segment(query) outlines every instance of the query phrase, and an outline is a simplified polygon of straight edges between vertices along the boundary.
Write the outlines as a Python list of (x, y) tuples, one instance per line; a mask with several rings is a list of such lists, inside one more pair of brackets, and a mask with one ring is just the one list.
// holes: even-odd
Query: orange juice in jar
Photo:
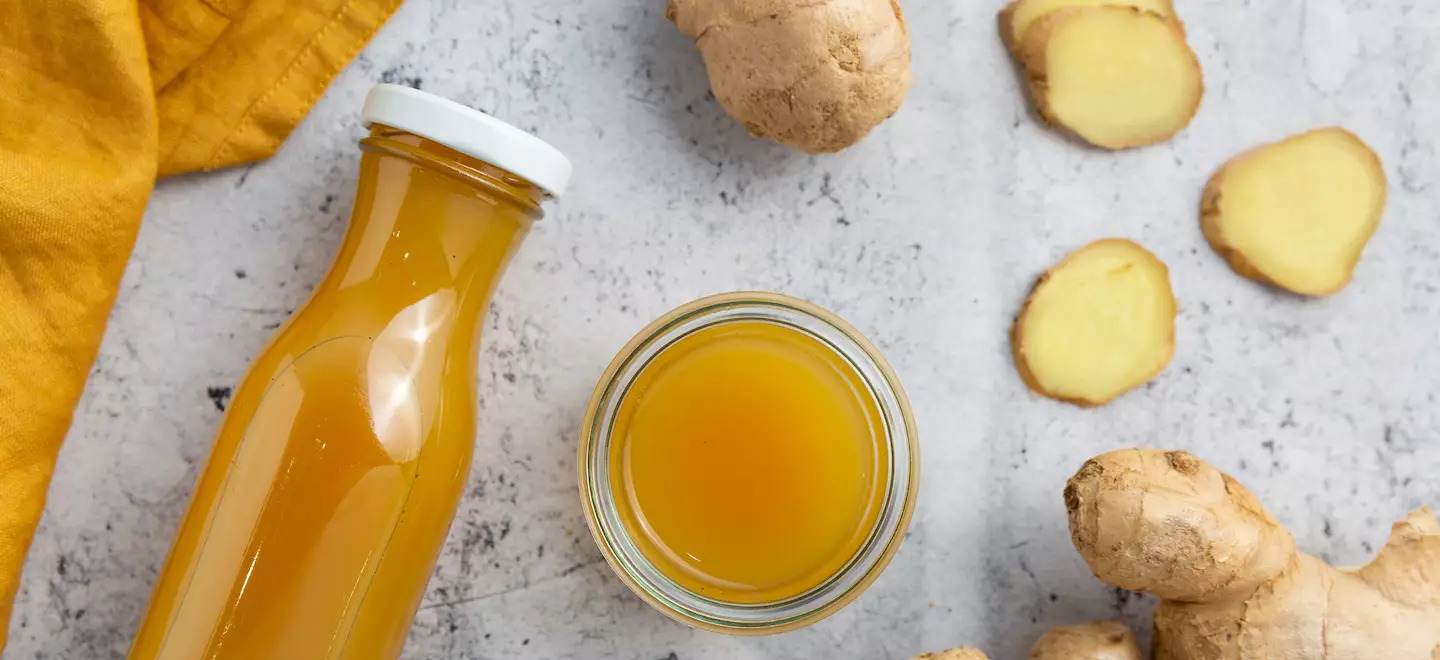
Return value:
[(785, 632), (815, 623), (850, 603), (878, 577), (902, 542), (918, 493), (918, 439), (911, 410), (897, 377), (873, 345), (838, 316), (805, 301), (773, 293), (738, 292), (703, 298), (668, 312), (639, 333), (615, 358), (595, 389), (582, 427), (578, 460), (582, 503), (597, 546), (624, 583), (663, 614), (694, 627), (727, 634), (754, 635)]
[(364, 151), (351, 223), (334, 264), (312, 296), (262, 352), (237, 390), (130, 651), (130, 658), (369, 658), (398, 656), (457, 507), (471, 461), (475, 422), (475, 379), (481, 321), (503, 270), (547, 199), (564, 192), (571, 166), (562, 154), (533, 136), (467, 107), (412, 89), (383, 84), (370, 92), (362, 115), (371, 133), (359, 143)]

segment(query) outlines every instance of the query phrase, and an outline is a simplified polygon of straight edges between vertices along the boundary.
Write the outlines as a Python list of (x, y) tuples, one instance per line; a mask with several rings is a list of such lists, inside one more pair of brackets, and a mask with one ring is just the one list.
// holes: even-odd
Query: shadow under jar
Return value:
[(599, 548), (616, 573), (633, 591), (665, 615), (702, 630), (751, 636), (784, 632), (817, 622), (852, 601), (877, 578), (898, 548), (908, 526), (918, 488), (918, 442), (908, 401), (891, 368), (863, 336), (837, 316), (806, 302), (779, 294), (739, 292), (703, 298), (671, 311), (640, 332), (613, 360), (593, 394), (579, 440), (579, 483), (588, 523)]

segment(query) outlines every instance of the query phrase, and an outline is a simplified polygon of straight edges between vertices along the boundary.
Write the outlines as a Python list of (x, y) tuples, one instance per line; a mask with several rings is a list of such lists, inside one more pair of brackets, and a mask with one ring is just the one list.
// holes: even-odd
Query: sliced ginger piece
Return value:
[(1171, 0), (1014, 0), (999, 13), (999, 18), (1001, 37), (1007, 48), (1016, 53), (1029, 27), (1040, 18), (1058, 10), (1075, 7), (1118, 6), (1131, 7), (1147, 10), (1163, 16), (1179, 25), (1179, 20), (1176, 14)]
[(1378, 156), (1360, 138), (1341, 128), (1329, 126), (1252, 149), (1230, 160), (1209, 181), (1202, 202), (1201, 225), (1208, 242), (1241, 275), (1303, 295), (1322, 296), (1338, 292), (1349, 283), (1364, 248), (1377, 229), (1387, 198), (1387, 182)]
[(1173, 356), (1176, 309), (1166, 266), (1142, 246), (1124, 239), (1106, 239), (1091, 244), (1072, 254), (1040, 278), (1019, 315), (1012, 332), (1012, 346), (1018, 370), (1029, 388), (1046, 396), (1084, 406), (1099, 406), (1151, 379), (1163, 370)]
[(1042, 16), (1026, 29), (1019, 57), (1026, 70), (1038, 112), (1048, 122), (1068, 130), (1089, 143), (1108, 149), (1123, 149), (1165, 141), (1185, 127), (1197, 112), (1203, 93), (1203, 80), (1198, 61), (1185, 39), (1184, 31), (1174, 22), (1149, 10), (1120, 6), (1064, 8)]

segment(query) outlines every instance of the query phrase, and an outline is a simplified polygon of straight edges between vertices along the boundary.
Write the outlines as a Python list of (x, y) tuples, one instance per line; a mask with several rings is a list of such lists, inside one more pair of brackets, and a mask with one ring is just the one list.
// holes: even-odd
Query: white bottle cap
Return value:
[(558, 197), (564, 193), (572, 172), (571, 162), (553, 146), (526, 132), (479, 111), (441, 97), (400, 85), (378, 84), (368, 94), (361, 113), (364, 125), (381, 124), (429, 139), (510, 172), (533, 183), (551, 195)]

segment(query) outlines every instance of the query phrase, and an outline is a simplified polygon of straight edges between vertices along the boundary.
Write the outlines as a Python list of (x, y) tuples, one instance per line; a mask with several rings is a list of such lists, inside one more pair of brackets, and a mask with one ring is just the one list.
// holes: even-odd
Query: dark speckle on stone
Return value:
[(529, 638), (525, 638), (522, 642), (522, 646), (527, 646), (530, 642)]
[(236, 268), (234, 271), (234, 276), (238, 279), (244, 279), (248, 277), (248, 274), (245, 269), (241, 268)]
[(1325, 537), (1329, 538), (1333, 536), (1333, 533), (1331, 521), (1327, 518), (1323, 518), (1324, 525), (1322, 530)]
[(679, 660), (679, 656), (674, 650), (665, 655), (661, 657), (660, 660)]
[(225, 411), (232, 393), (232, 388), (228, 386), (212, 386), (207, 388), (207, 395), (212, 401), (218, 411)]
[(256, 166), (252, 164), (244, 169), (235, 184), (235, 188), (240, 188), (244, 186), (251, 171)]
[(330, 212), (332, 204), (336, 200), (336, 196), (333, 194), (327, 194), (319, 208), (319, 212), (326, 213)]
[(406, 76), (403, 67), (386, 68), (381, 74), (380, 79), (381, 83), (397, 84), (421, 90), (423, 81), (421, 77), (417, 76)]

